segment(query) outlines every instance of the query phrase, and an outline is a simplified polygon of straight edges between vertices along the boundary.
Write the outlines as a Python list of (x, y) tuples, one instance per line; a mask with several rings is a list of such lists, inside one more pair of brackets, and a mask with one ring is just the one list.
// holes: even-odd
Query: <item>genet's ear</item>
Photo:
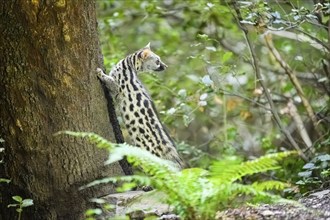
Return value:
[(142, 59), (146, 59), (150, 56), (151, 52), (150, 49), (146, 48), (144, 48), (141, 54)]
[(149, 49), (150, 51), (150, 42), (143, 48), (145, 49)]

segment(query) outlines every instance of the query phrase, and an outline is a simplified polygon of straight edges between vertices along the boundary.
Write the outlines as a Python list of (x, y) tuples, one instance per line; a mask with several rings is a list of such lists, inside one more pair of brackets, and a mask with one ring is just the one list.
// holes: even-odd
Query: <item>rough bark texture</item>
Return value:
[(10, 184), (1, 184), (0, 219), (17, 219), (14, 208), (6, 208), (9, 203), (13, 203), (11, 196), (17, 195), (33, 199), (34, 205), (23, 210), (23, 219), (80, 219), (86, 207), (88, 198), (104, 195), (113, 191), (112, 186), (105, 186), (101, 188), (79, 191), (78, 187), (95, 179), (104, 176), (118, 175), (122, 172), (119, 166), (109, 167), (104, 167), (103, 163), (108, 153), (97, 149), (83, 140), (65, 136), (52, 136), (57, 132), (62, 130), (85, 131), (92, 131), (110, 139), (110, 129), (106, 104), (101, 86), (95, 75), (96, 68), (101, 66), (101, 57), (98, 43), (95, 10), (95, 0), (70, 1), (21, 0), (17, 1), (1, 1), (0, 6), (0, 126), (0, 137), (6, 141), (2, 144), (5, 149), (4, 164), (0, 164), (0, 177), (12, 179)]

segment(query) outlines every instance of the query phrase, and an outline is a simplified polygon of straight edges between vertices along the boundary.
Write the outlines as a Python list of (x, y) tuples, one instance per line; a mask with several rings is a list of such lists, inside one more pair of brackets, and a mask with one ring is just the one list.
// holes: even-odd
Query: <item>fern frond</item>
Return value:
[(123, 144), (117, 144), (115, 145), (116, 147), (112, 149), (108, 159), (105, 164), (109, 164), (121, 159), (126, 156), (128, 161), (129, 162), (133, 165), (137, 167), (141, 167), (146, 174), (154, 175), (156, 171), (157, 172), (159, 171), (174, 172), (178, 172), (179, 170), (177, 166), (172, 162), (167, 160), (162, 159), (150, 153), (150, 152), (137, 147), (132, 146), (125, 143)]
[(216, 162), (211, 166), (210, 171), (211, 176), (216, 180), (228, 182), (233, 182), (240, 179), (244, 176), (276, 169), (280, 168), (278, 162), (291, 155), (296, 154), (296, 151), (289, 151), (287, 152), (283, 152), (271, 154), (266, 155), (254, 160), (241, 163), (242, 164), (233, 164), (230, 166), (223, 166), (223, 161), (220, 165)]
[(252, 185), (253, 188), (260, 191), (278, 190), (284, 190), (286, 188), (290, 187), (290, 184), (279, 181), (271, 180), (267, 181), (261, 182), (254, 182)]
[(125, 157), (133, 166), (141, 168), (146, 176), (135, 175), (131, 176), (112, 177), (94, 181), (81, 188), (91, 187), (100, 184), (126, 182), (127, 184), (122, 185), (122, 189), (127, 190), (137, 185), (148, 185), (166, 194), (166, 202), (174, 207), (177, 213), (183, 219), (213, 219), (216, 211), (232, 205), (242, 203), (246, 201), (256, 202), (261, 201), (276, 201), (281, 198), (264, 191), (266, 190), (283, 189), (287, 184), (276, 181), (269, 181), (261, 183), (255, 183), (251, 185), (244, 185), (234, 181), (241, 179), (244, 176), (279, 168), (278, 162), (284, 158), (296, 152), (286, 152), (267, 155), (253, 161), (243, 162), (236, 160), (219, 161), (213, 165), (209, 171), (199, 168), (184, 169), (180, 172), (178, 168), (173, 162), (162, 159), (145, 150), (125, 144), (114, 144), (109, 142), (105, 139), (93, 133), (77, 132), (73, 132), (65, 131), (64, 134), (87, 138), (99, 147), (108, 149), (110, 153), (107, 164), (115, 162)]
[(265, 202), (265, 201), (269, 202), (273, 201), (273, 202), (277, 201), (282, 198), (281, 197), (277, 195), (276, 195), (260, 190), (257, 189), (251, 185), (245, 185), (237, 183), (233, 183), (231, 187), (231, 192), (233, 196), (235, 196), (243, 194), (247, 196), (251, 196), (249, 198), (250, 202), (256, 203), (261, 201)]
[(110, 177), (104, 178), (97, 180), (91, 182), (79, 188), (79, 190), (82, 190), (91, 187), (101, 184), (115, 183), (122, 182), (135, 182), (141, 185), (149, 185), (151, 181), (149, 177), (145, 176), (136, 175), (133, 175), (129, 176), (124, 176)]
[(217, 168), (217, 170), (224, 170), (228, 168), (229, 167), (230, 167), (241, 164), (243, 162), (242, 158), (237, 157), (233, 156), (230, 156), (226, 157), (220, 160), (216, 161), (216, 163), (212, 164), (211, 169), (215, 164)]
[(154, 155), (147, 151), (137, 147), (131, 146), (127, 144), (118, 144), (111, 152), (108, 159), (106, 163), (108, 164), (113, 162), (126, 156), (128, 162), (134, 166), (142, 169), (144, 173), (150, 177), (150, 185), (155, 188), (160, 189), (166, 189), (166, 192), (171, 195), (171, 197), (176, 199), (180, 201), (183, 196), (182, 194), (178, 192), (181, 187), (177, 178), (175, 177), (178, 175), (179, 171), (178, 167), (172, 162), (167, 160), (162, 159)]
[(81, 132), (65, 131), (61, 131), (54, 134), (55, 136), (59, 135), (64, 134), (76, 137), (85, 138), (87, 138), (91, 143), (96, 144), (98, 148), (102, 148), (110, 150), (113, 149), (115, 144), (114, 144), (110, 142), (106, 139), (94, 133), (88, 132)]

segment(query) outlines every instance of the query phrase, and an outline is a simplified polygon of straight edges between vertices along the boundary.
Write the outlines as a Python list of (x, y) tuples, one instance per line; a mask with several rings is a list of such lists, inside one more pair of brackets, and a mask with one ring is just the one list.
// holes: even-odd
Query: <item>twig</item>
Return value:
[(299, 34), (292, 32), (283, 30), (279, 30), (273, 31), (275, 30), (270, 30), (267, 32), (281, 37), (290, 39), (305, 43), (307, 43), (311, 46), (320, 51), (329, 53), (330, 49), (329, 48), (325, 43), (318, 39), (303, 31), (298, 28), (297, 31), (301, 33)]
[(281, 130), (287, 138), (292, 146), (295, 148), (303, 160), (308, 161), (307, 157), (302, 150), (298, 145), (291, 135), (286, 129), (283, 125), (274, 105), (273, 101), (267, 87), (266, 86), (261, 75), (260, 71), (256, 54), (252, 47), (251, 41), (249, 37), (247, 28), (241, 25), (240, 21), (242, 21), (243, 20), (239, 9), (236, 1), (233, 1), (233, 6), (236, 13), (236, 17), (234, 14), (234, 16), (240, 28), (243, 32), (252, 58), (253, 63), (252, 65), (255, 71), (256, 76), (258, 81), (263, 89), (270, 106), (272, 115), (274, 116), (275, 121)]
[(293, 99), (290, 99), (287, 105), (287, 112), (293, 119), (296, 125), (298, 131), (301, 137), (308, 149), (310, 149), (313, 154), (314, 152), (314, 150), (312, 142), (307, 132), (304, 124), (302, 120), (300, 115), (299, 115), (296, 107), (292, 100)]
[[(218, 41), (217, 41), (224, 49), (229, 51), (233, 53), (233, 54), (237, 56), (242, 57), (243, 61), (247, 63), (252, 65), (252, 61), (243, 56), (242, 55), (241, 51), (234, 48), (235, 47), (231, 45), (223, 39), (222, 39)], [(322, 75), (311, 72), (297, 72), (297, 75), (298, 79), (314, 80), (318, 81), (317, 80), (322, 77)], [(274, 69), (269, 66), (269, 65), (261, 63), (259, 63), (260, 68), (265, 70), (269, 72), (270, 71), (276, 74), (282, 74), (286, 72), (281, 68), (280, 69), (278, 68)]]
[(220, 91), (225, 95), (230, 96), (237, 97), (250, 102), (262, 108), (267, 111), (270, 111), (271, 109), (260, 103), (248, 97), (246, 97), (236, 93), (232, 93), (223, 89), (219, 89), (219, 91)]
[(283, 60), (281, 56), (273, 44), (272, 37), (273, 36), (269, 33), (265, 33), (264, 39), (265, 39), (267, 46), (272, 54), (280, 65), (285, 71), (285, 72), (289, 77), (291, 82), (294, 86), (299, 96), (300, 97), (309, 117), (311, 120), (316, 131), (318, 136), (321, 137), (321, 132), (319, 131), (317, 119), (312, 107), (309, 102), (305, 96), (305, 95), (299, 81), (296, 76), (296, 75), (287, 63)]
[(328, 45), (324, 42), (319, 39), (311, 34), (307, 32), (302, 30), (303, 29), (297, 28), (297, 31), (305, 35), (311, 39), (311, 41), (314, 41), (326, 49), (326, 53), (327, 51), (329, 54), (330, 50), (330, 49)]

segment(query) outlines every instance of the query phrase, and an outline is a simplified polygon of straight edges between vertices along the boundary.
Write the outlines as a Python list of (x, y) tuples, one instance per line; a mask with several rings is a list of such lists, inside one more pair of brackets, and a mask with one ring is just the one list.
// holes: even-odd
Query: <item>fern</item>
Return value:
[(61, 131), (54, 134), (56, 136), (63, 134), (64, 134), (76, 137), (85, 138), (86, 138), (91, 142), (97, 145), (97, 147), (102, 148), (108, 149), (110, 151), (117, 145), (110, 142), (104, 138), (94, 133), (86, 132), (81, 132), (65, 131)]
[(239, 182), (244, 176), (281, 168), (277, 163), (288, 156), (296, 154), (295, 152), (285, 152), (267, 155), (255, 160), (246, 162), (234, 161), (220, 161), (213, 164), (209, 171), (199, 168), (192, 168), (179, 171), (175, 164), (170, 161), (161, 159), (142, 149), (125, 144), (114, 144), (93, 133), (72, 132), (66, 131), (60, 133), (80, 137), (86, 138), (99, 147), (110, 150), (110, 154), (106, 164), (113, 163), (120, 160), (125, 157), (133, 166), (138, 167), (143, 171), (145, 175), (139, 175), (116, 177), (111, 177), (100, 180), (96, 180), (81, 188), (91, 187), (100, 184), (123, 182), (128, 182), (120, 189), (125, 190), (135, 187), (137, 185), (149, 185), (158, 190), (163, 192), (167, 195), (166, 202), (174, 207), (176, 212), (183, 219), (214, 219), (216, 212), (222, 209), (248, 202), (253, 203), (278, 201), (282, 198), (265, 191), (276, 190), (281, 190), (288, 185), (278, 181), (273, 181), (257, 182), (250, 185), (245, 185)]
[(270, 181), (258, 182), (254, 182), (251, 186), (257, 190), (262, 191), (279, 190), (283, 190), (288, 187), (290, 187), (290, 184), (284, 183), (279, 181), (269, 180)]
[(270, 154), (254, 160), (238, 164), (227, 165), (231, 163), (226, 161), (216, 162), (210, 169), (212, 174), (215, 179), (219, 179), (222, 181), (235, 182), (233, 181), (239, 180), (244, 176), (267, 171), (272, 170), (279, 169), (280, 167), (278, 164), (278, 162), (288, 156), (296, 153), (292, 151), (287, 151), (289, 152), (285, 152)]

